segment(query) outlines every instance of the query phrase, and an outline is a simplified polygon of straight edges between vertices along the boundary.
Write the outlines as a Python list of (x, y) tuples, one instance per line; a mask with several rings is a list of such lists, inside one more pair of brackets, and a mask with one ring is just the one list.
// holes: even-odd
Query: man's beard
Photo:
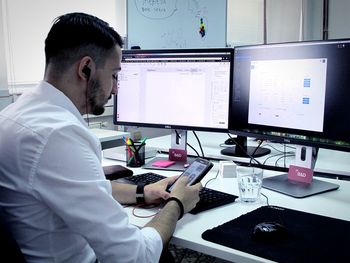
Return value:
[(100, 81), (97, 79), (91, 79), (88, 86), (88, 97), (87, 101), (89, 104), (91, 108), (91, 113), (94, 115), (100, 115), (104, 113), (105, 109), (104, 104), (105, 106), (103, 94), (100, 90), (101, 88)]

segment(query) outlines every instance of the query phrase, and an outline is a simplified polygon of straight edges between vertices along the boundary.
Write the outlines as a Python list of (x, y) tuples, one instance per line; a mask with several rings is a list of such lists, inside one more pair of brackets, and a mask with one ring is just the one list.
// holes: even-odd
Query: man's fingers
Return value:
[(179, 184), (184, 186), (188, 183), (189, 179), (189, 177), (187, 176), (182, 176), (182, 178), (181, 176), (177, 182)]
[(194, 185), (192, 186), (198, 189), (200, 191), (203, 187), (201, 183), (199, 182)]
[(173, 177), (169, 177), (164, 180), (166, 180), (168, 185), (173, 184), (179, 176), (171, 176)]

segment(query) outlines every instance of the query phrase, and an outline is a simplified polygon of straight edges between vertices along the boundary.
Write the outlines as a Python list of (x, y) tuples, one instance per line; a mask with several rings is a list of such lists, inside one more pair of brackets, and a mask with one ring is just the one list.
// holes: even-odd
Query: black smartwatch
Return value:
[(136, 203), (139, 204), (143, 204), (145, 203), (144, 194), (144, 188), (145, 184), (143, 183), (139, 183), (137, 184), (136, 193)]

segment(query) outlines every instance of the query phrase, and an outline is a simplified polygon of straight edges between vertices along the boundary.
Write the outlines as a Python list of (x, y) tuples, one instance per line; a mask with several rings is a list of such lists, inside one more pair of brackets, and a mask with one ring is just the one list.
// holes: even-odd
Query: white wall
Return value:
[(267, 0), (267, 43), (282, 42), (288, 42), (302, 40), (301, 17), (301, 12), (302, 0)]
[(0, 4), (0, 54), (0, 110), (2, 109), (12, 102), (12, 97), (9, 96), (7, 76), (6, 67), (5, 46), (3, 24), (2, 14), (3, 12), (3, 5), (1, 1)]
[(42, 79), (45, 65), (44, 46), (44, 41), (54, 19), (58, 16), (68, 12), (85, 12), (97, 16), (106, 21), (115, 28), (117, 28), (117, 12), (121, 13), (126, 11), (117, 10), (117, 0), (105, 0), (101, 1), (91, 0), (59, 0), (37, 0), (33, 1), (15, 0), (2, 0), (6, 13), (5, 36), (8, 40), (5, 45), (8, 56), (7, 69), (9, 73), (9, 83), (16, 83), (26, 85), (36, 83)]
[(322, 39), (323, 19), (323, 1), (317, 0), (309, 0), (305, 1), (306, 0), (303, 1), (304, 13), (304, 22), (303, 20), (304, 26), (304, 30), (303, 34), (304, 36), (304, 40), (318, 40)]
[(227, 43), (232, 46), (241, 45), (252, 44), (256, 44), (263, 43), (263, 22), (264, 0), (227, 0)]
[(115, 30), (123, 37), (125, 37), (127, 33), (126, 16), (126, 1), (128, 0), (115, 0), (116, 2), (116, 23)]
[(330, 0), (329, 3), (329, 39), (344, 38), (350, 38), (350, 1), (348, 0)]
[(7, 78), (6, 65), (5, 48), (4, 31), (3, 24), (4, 26), (3, 19), (3, 15), (2, 17), (3, 9), (3, 4), (4, 3), (0, 2), (0, 91), (3, 90), (7, 90)]

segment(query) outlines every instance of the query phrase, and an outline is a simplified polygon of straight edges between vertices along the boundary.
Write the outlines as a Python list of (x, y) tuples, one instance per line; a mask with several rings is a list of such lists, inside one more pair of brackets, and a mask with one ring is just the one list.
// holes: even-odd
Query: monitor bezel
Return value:
[[(274, 126), (270, 126), (253, 124), (249, 124), (248, 121), (243, 125), (246, 127), (237, 127), (233, 119), (230, 119), (229, 126), (229, 132), (238, 136), (251, 137), (263, 140), (267, 140), (279, 143), (303, 145), (313, 147), (350, 152), (350, 135), (348, 140), (344, 140), (343, 138), (330, 138), (321, 132), (294, 129), (290, 128), (285, 128)], [(236, 51), (241, 49), (258, 48), (269, 48), (296, 45), (307, 45), (341, 44), (345, 43), (350, 45), (350, 39), (335, 39), (331, 40), (318, 40), (308, 41), (290, 42), (278, 43), (262, 44), (242, 46), (236, 46), (235, 51), (232, 57), (232, 65), (235, 61)], [(232, 86), (231, 94), (230, 113), (230, 118), (233, 118), (231, 111), (234, 110), (233, 103), (233, 99), (234, 87)], [(232, 85), (234, 85), (234, 72), (232, 76)], [(270, 134), (273, 133), (283, 133), (281, 134)], [(298, 138), (293, 136), (298, 136)]]
[(117, 120), (117, 98), (118, 94), (114, 95), (113, 104), (113, 121), (114, 125), (118, 125), (138, 127), (156, 128), (177, 130), (202, 131), (212, 132), (229, 133), (229, 122), (230, 118), (231, 106), (230, 100), (231, 100), (232, 85), (233, 63), (233, 48), (193, 48), (189, 49), (134, 49), (122, 50), (122, 57), (125, 54), (130, 55), (135, 54), (144, 55), (158, 53), (160, 54), (171, 53), (177, 54), (182, 53), (201, 53), (199, 54), (208, 53), (229, 53), (230, 59), (229, 58), (230, 66), (229, 88), (228, 119), (228, 123), (227, 128), (219, 128), (199, 126), (183, 125), (175, 125), (167, 123), (151, 123), (143, 122), (121, 121)]

